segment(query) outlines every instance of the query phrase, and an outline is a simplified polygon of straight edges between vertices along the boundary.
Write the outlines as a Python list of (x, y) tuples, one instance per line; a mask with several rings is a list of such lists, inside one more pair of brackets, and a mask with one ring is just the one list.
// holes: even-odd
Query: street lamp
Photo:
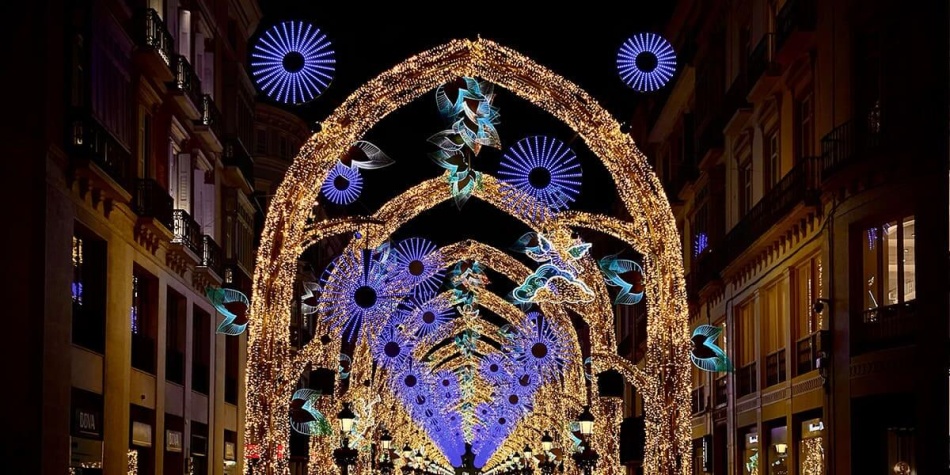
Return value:
[(410, 465), (412, 454), (412, 450), (408, 443), (406, 443), (402, 450), (402, 456), (404, 463), (401, 469), (404, 475), (410, 475), (412, 471), (412, 467)]
[(392, 438), (387, 430), (383, 430), (383, 434), (380, 438), (380, 444), (383, 452), (382, 456), (383, 460), (379, 463), (380, 472), (384, 475), (390, 475), (393, 473), (394, 467), (390, 454), (392, 443)]
[(543, 475), (551, 475), (555, 472), (556, 465), (554, 460), (554, 456), (551, 452), (554, 441), (547, 430), (541, 438), (541, 444), (544, 454), (544, 460), (539, 463), (539, 467)]
[(583, 450), (575, 453), (572, 457), (578, 467), (582, 470), (585, 475), (591, 475), (597, 463), (599, 456), (591, 446), (591, 435), (593, 431), (594, 423), (594, 417), (590, 410), (590, 406), (585, 404), (583, 412), (579, 416), (577, 422), (580, 431), (583, 438)]
[(335, 450), (333, 454), (336, 464), (340, 467), (341, 475), (348, 475), (349, 466), (354, 464), (358, 454), (357, 450), (350, 448), (349, 445), (348, 435), (352, 430), (356, 416), (350, 408), (350, 404), (345, 402), (342, 409), (338, 415), (341, 431), (341, 447)]

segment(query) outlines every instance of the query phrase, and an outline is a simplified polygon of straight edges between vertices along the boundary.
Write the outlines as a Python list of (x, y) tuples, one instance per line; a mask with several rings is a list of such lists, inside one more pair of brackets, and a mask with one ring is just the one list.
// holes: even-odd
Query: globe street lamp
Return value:
[(593, 431), (594, 423), (594, 417), (590, 410), (590, 406), (585, 404), (584, 410), (578, 417), (577, 423), (583, 439), (583, 443), (582, 450), (575, 453), (572, 457), (579, 468), (583, 471), (584, 475), (591, 475), (596, 467), (599, 456), (591, 446), (591, 435)]
[(539, 467), (543, 475), (551, 475), (555, 472), (556, 465), (554, 460), (554, 456), (551, 452), (554, 442), (548, 431), (545, 431), (541, 439), (541, 444), (544, 454), (544, 460), (539, 463)]
[(349, 447), (348, 435), (352, 430), (356, 417), (350, 407), (350, 403), (344, 403), (342, 411), (338, 415), (338, 419), (340, 423), (341, 435), (341, 447), (333, 451), (334, 460), (341, 470), (341, 475), (348, 475), (349, 466), (355, 464), (358, 453), (356, 450)]
[(401, 469), (403, 475), (410, 475), (412, 471), (411, 462), (412, 450), (408, 443), (406, 443), (402, 450), (402, 456), (404, 463)]

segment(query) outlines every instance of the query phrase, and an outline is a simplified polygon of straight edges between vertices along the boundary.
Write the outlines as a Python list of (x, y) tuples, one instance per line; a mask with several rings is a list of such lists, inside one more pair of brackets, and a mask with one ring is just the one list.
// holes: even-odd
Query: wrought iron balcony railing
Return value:
[(827, 134), (821, 141), (822, 153), (822, 177), (826, 180), (834, 174), (847, 166), (865, 159), (881, 145), (881, 133), (880, 110), (876, 109), (866, 116), (866, 120), (853, 120), (840, 125)]
[(223, 256), (221, 247), (208, 235), (203, 235), (201, 238), (201, 243), (200, 266), (205, 267), (213, 271), (219, 276), (223, 276)]
[(137, 27), (137, 31), (139, 36), (138, 40), (141, 46), (154, 49), (162, 58), (167, 66), (171, 67), (174, 54), (174, 44), (173, 39), (160, 15), (154, 9), (145, 9), (138, 14), (136, 19)]
[(776, 49), (781, 49), (794, 32), (799, 31), (814, 31), (817, 23), (817, 4), (816, 0), (786, 0), (785, 4), (776, 16), (775, 26), (776, 28)]
[(71, 123), (68, 138), (71, 152), (75, 158), (87, 160), (93, 163), (101, 169), (119, 185), (128, 190), (131, 184), (132, 165), (131, 160), (131, 153), (116, 140), (107, 130), (88, 114), (76, 113)]
[(238, 139), (231, 137), (226, 141), (224, 149), (223, 160), (224, 165), (238, 168), (244, 177), (244, 179), (253, 184), (254, 180), (254, 163), (244, 146)]
[(201, 96), (200, 108), (200, 118), (195, 121), (197, 125), (209, 128), (220, 141), (222, 137), (221, 131), (223, 123), (221, 118), (221, 114), (210, 95), (206, 94)]
[(132, 207), (135, 213), (140, 217), (152, 218), (159, 222), (163, 225), (170, 231), (174, 229), (174, 225), (172, 216), (173, 208), (173, 200), (161, 185), (153, 180), (149, 179), (137, 179), (135, 182), (135, 187)]
[(818, 159), (813, 157), (806, 157), (801, 160), (762, 197), (759, 201), (729, 232), (724, 241), (727, 249), (728, 261), (732, 261), (746, 250), (757, 239), (763, 235), (792, 210), (798, 204), (813, 198), (817, 192), (819, 180)]
[(203, 98), (200, 80), (193, 68), (185, 57), (181, 55), (176, 55), (173, 60), (174, 79), (169, 85), (171, 89), (184, 93), (192, 102), (196, 107), (200, 108), (203, 103)]
[(766, 360), (766, 387), (778, 384), (787, 380), (786, 361), (786, 351), (784, 348), (767, 355)]
[(851, 330), (853, 354), (857, 354), (905, 345), (913, 343), (916, 324), (916, 306), (914, 300), (906, 303), (892, 305), (864, 311), (853, 316)]
[(202, 235), (200, 225), (193, 219), (189, 213), (184, 210), (174, 209), (172, 213), (173, 219), (173, 237), (172, 242), (183, 246), (193, 252), (197, 256), (203, 255), (202, 244)]

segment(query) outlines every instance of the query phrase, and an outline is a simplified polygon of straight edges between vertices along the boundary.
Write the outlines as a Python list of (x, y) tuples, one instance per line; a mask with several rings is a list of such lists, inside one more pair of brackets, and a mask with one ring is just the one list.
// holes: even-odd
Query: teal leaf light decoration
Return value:
[[(620, 259), (615, 255), (611, 255), (603, 258), (598, 261), (598, 265), (603, 275), (607, 285), (620, 288), (614, 302), (615, 304), (624, 305), (633, 305), (639, 303), (644, 296), (643, 273), (642, 267), (634, 261), (625, 259)], [(621, 276), (625, 274), (632, 274), (632, 282), (629, 282)]]
[(715, 342), (722, 333), (722, 328), (718, 326), (708, 325), (700, 325), (693, 331), (692, 338), (693, 347), (690, 353), (691, 359), (694, 365), (703, 370), (709, 372), (729, 372), (733, 371), (733, 364), (727, 356), (725, 352)]
[(246, 312), (250, 304), (246, 295), (239, 291), (234, 289), (215, 287), (208, 287), (206, 290), (206, 295), (209, 299), (216, 310), (224, 316), (224, 318), (217, 328), (216, 333), (234, 336), (241, 334), (245, 331), (248, 323)]
[(316, 403), (322, 393), (317, 390), (303, 388), (298, 390), (293, 394), (290, 406), (290, 426), (294, 431), (307, 436), (316, 435), (322, 436), (329, 435), (333, 433), (332, 427), (325, 417), (316, 407)]

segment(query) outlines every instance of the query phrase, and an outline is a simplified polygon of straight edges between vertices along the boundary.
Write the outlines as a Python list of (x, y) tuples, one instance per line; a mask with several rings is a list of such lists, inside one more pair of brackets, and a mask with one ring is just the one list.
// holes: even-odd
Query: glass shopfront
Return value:
[(746, 429), (741, 432), (743, 435), (741, 441), (741, 459), (740, 457), (741, 473), (744, 475), (759, 475), (763, 473), (761, 469), (761, 464), (759, 449), (759, 435), (755, 427)]
[(824, 424), (820, 418), (807, 420), (802, 422), (801, 427), (801, 441), (799, 445), (798, 466), (800, 475), (823, 475), (826, 473), (824, 448), (823, 444)]
[(103, 403), (101, 395), (74, 388), (71, 394), (71, 408), (70, 471), (70, 475), (102, 475), (103, 445), (102, 441)]
[(769, 475), (788, 475), (788, 447), (787, 426), (781, 425), (769, 429), (768, 472)]

